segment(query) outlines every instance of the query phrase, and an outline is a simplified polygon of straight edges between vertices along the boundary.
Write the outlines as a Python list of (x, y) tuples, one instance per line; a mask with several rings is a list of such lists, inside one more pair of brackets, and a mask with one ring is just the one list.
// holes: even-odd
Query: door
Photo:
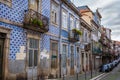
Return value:
[(77, 57), (77, 61), (76, 59), (77, 63), (77, 69), (76, 70), (78, 74), (80, 71), (80, 61), (81, 63), (80, 58), (80, 48), (78, 47), (76, 47)]
[(57, 41), (51, 41), (51, 46), (50, 44), (51, 48), (50, 47), (51, 51), (51, 74), (53, 78), (57, 78), (58, 76), (58, 45)]
[(0, 80), (4, 79), (3, 78), (3, 54), (4, 46), (4, 42), (5, 34), (0, 33)]
[(81, 59), (81, 66), (82, 64), (81, 68), (82, 66), (82, 71), (84, 71), (84, 53), (82, 51), (81, 56), (82, 56)]
[(38, 60), (39, 46), (39, 39), (29, 38), (28, 41), (28, 55), (27, 53), (28, 57), (28, 80), (37, 80), (37, 72), (38, 74), (37, 70)]
[(62, 74), (62, 76), (67, 74), (67, 53), (68, 55), (67, 51), (68, 53), (67, 49), (68, 51), (67, 47), (68, 48), (66, 44), (64, 44), (63, 43), (62, 48), (61, 61), (61, 65), (62, 69), (61, 67), (62, 71), (61, 76)]
[(75, 47), (71, 46), (71, 65), (70, 74), (73, 75), (74, 75), (74, 48)]

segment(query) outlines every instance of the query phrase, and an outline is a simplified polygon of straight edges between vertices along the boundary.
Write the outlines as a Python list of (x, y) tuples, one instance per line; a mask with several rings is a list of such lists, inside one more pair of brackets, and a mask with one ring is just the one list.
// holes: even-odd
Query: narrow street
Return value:
[[(107, 75), (100, 79), (101, 80), (120, 80), (120, 64), (110, 72), (105, 74)], [(98, 78), (98, 80), (99, 80), (99, 79)]]

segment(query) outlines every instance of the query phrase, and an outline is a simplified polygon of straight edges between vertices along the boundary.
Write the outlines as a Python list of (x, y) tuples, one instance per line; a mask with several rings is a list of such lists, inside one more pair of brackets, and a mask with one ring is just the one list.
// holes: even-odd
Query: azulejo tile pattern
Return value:
[(8, 7), (8, 6), (2, 3), (0, 3), (0, 18), (3, 18), (7, 19), (11, 21), (18, 22), (22, 23), (25, 11), (26, 10), (28, 9), (28, 0), (12, 0), (12, 7)]
[(0, 26), (4, 26), (6, 28), (12, 29), (10, 37), (10, 46), (9, 59), (14, 60), (16, 59), (16, 53), (19, 53), (20, 46), (26, 46), (26, 31), (22, 28), (12, 25), (0, 22)]
[[(10, 9), (7, 5), (0, 3), (0, 18), (4, 18), (15, 22), (21, 23), (23, 22), (25, 10), (29, 9), (28, 8), (28, 0), (12, 0), (12, 6)], [(16, 26), (8, 24), (1, 22), (0, 21), (0, 26), (4, 26), (4, 27), (12, 29), (10, 40), (10, 46), (9, 59), (14, 60), (16, 59), (16, 53), (19, 53), (20, 50), (20, 46), (26, 46), (27, 42), (26, 33), (26, 29), (24, 29), (21, 27)], [(59, 43), (59, 38), (54, 36), (52, 36), (45, 34), (35, 33), (39, 35), (40, 35), (41, 38), (40, 41), (41, 39), (40, 44), (40, 51), (44, 50), (45, 49), (50, 52), (50, 39), (55, 40), (57, 40)], [(42, 0), (42, 14), (46, 16), (50, 19), (50, 0)], [(58, 36), (59, 36), (59, 32), (60, 30), (59, 26), (57, 27), (56, 27), (52, 25), (50, 25), (49, 28), (50, 29), (49, 32), (50, 33), (54, 35), (54, 34)], [(70, 45), (69, 41), (65, 39), (66, 40), (62, 39), (62, 41), (61, 39), (62, 43), (67, 43), (69, 47), (68, 49), (69, 53), (68, 51), (68, 57), (70, 57)], [(63, 31), (62, 34), (63, 37), (68, 38), (68, 33), (65, 31)], [(33, 32), (34, 33), (32, 30), (31, 33)], [(26, 54), (26, 51), (25, 52)]]

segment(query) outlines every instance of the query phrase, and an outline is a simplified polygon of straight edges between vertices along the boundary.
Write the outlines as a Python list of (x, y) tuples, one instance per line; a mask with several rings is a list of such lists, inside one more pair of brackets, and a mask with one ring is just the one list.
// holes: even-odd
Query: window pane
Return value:
[(33, 50), (29, 50), (29, 67), (32, 67), (33, 63), (32, 60), (33, 62), (33, 56), (32, 58)]
[(74, 23), (74, 19), (71, 15), (70, 20), (70, 25), (71, 31), (74, 27), (75, 29)]
[(62, 60), (61, 58), (62, 62), (62, 67), (66, 68), (66, 54), (62, 54), (61, 56)]
[(79, 29), (80, 29), (79, 22), (79, 20), (77, 20), (76, 23), (76, 28)]
[(31, 38), (29, 38), (29, 48), (33, 48), (34, 46), (34, 40)]
[(34, 50), (34, 66), (37, 66), (38, 54), (38, 50)]
[(52, 51), (51, 62), (51, 68), (57, 68), (57, 52), (56, 51)]
[(37, 49), (39, 48), (39, 40), (38, 39), (34, 39), (34, 48)]

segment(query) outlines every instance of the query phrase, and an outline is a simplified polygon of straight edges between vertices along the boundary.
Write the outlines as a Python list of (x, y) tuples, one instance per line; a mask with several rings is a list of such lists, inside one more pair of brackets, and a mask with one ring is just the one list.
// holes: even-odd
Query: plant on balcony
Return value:
[(77, 29), (73, 29), (71, 30), (77, 34), (82, 35), (82, 32), (79, 30)]
[(38, 18), (33, 18), (35, 19), (31, 19), (30, 21), (33, 25), (38, 26), (41, 28), (42, 28), (43, 24), (43, 22), (42, 21), (37, 19)]

